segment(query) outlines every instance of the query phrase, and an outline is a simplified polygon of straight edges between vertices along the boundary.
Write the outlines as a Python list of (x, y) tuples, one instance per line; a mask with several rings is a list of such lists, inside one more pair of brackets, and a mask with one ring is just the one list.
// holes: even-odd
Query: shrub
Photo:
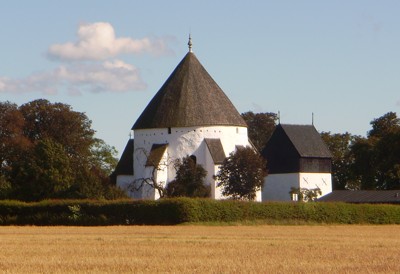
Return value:
[(133, 225), (173, 225), (188, 222), (192, 223), (217, 222), (259, 222), (279, 224), (317, 223), (336, 224), (400, 224), (400, 207), (396, 205), (384, 205), (333, 203), (280, 203), (276, 202), (266, 203), (248, 202), (244, 201), (180, 198), (164, 199), (156, 201), (148, 201), (118, 200), (114, 201), (72, 200), (49, 200), (30, 203), (6, 200), (0, 201), (0, 225)]

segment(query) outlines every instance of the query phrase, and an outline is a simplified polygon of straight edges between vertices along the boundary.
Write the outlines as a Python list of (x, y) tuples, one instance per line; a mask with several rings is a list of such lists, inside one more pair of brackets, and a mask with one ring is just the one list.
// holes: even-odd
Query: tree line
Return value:
[(389, 112), (384, 115), (371, 121), (370, 123), (372, 127), (368, 132), (366, 137), (359, 136), (348, 133), (340, 134), (333, 134), (326, 132), (321, 134), (333, 155), (332, 171), (333, 189), (372, 190), (383, 190), (400, 189), (400, 120), (394, 112)]
[[(117, 163), (117, 151), (102, 140), (95, 137), (95, 132), (91, 127), (91, 122), (85, 114), (72, 110), (71, 106), (61, 103), (51, 103), (43, 98), (19, 106), (10, 102), (0, 102), (0, 199), (14, 199), (33, 201), (45, 199), (74, 198), (110, 199), (124, 197), (124, 193), (113, 185), (109, 177)], [(332, 169), (333, 189), (400, 189), (400, 120), (393, 111), (371, 121), (372, 128), (365, 137), (353, 135), (347, 132), (343, 134), (326, 132), (322, 132), (321, 136), (333, 154)], [(237, 199), (253, 199), (263, 183), (263, 178), (267, 173), (265, 162), (257, 152), (262, 150), (275, 129), (277, 121), (277, 113), (254, 113), (250, 111), (241, 114), (248, 126), (248, 135), (255, 149), (248, 148), (240, 149), (227, 157), (216, 177), (224, 195)], [(165, 189), (165, 197), (187, 196), (208, 197), (210, 192), (203, 182), (207, 172), (201, 166), (191, 161), (190, 156), (183, 159), (178, 159), (176, 164), (177, 176)]]

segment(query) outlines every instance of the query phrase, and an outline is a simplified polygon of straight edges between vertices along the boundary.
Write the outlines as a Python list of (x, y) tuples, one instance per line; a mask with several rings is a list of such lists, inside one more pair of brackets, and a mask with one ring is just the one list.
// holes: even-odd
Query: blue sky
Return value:
[(400, 1), (356, 1), (181, 1), (50, 1), (38, 0), (34, 1), (7, 1), (0, 8), (0, 33), (2, 37), (0, 45), (0, 100), (22, 104), (40, 98), (71, 105), (75, 111), (85, 112), (92, 121), (98, 137), (115, 147), (121, 153), (129, 137), (130, 128), (148, 103), (187, 52), (188, 32), (192, 33), (194, 53), (240, 112), (281, 112), (281, 123), (310, 124), (313, 112), (316, 129), (320, 131), (365, 135), (370, 128), (370, 121), (390, 111), (400, 112)]

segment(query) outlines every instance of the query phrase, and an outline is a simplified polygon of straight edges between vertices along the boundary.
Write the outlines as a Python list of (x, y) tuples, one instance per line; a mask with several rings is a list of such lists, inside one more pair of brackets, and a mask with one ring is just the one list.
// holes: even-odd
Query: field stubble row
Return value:
[(173, 273), (233, 273), (246, 272), (259, 273), (284, 272), (310, 273), (332, 272), (393, 273), (400, 272), (398, 261), (400, 257), (400, 226), (393, 225), (377, 226), (344, 225), (334, 226), (265, 226), (119, 226), (97, 227), (0, 227), (0, 271), (4, 273), (56, 273), (77, 272), (96, 273), (100, 272)]

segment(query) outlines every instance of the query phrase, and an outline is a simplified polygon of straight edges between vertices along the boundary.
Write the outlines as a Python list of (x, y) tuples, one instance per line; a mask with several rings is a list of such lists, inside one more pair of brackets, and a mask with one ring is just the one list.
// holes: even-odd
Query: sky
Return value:
[(400, 114), (400, 0), (379, 0), (322, 1), (318, 0), (246, 1), (207, 0), (199, 1), (160, 1), (86, 0), (53, 1), (47, 0), (25, 1), (3, 1), (0, 10), (0, 101), (10, 101), (19, 105), (41, 98), (70, 105), (75, 111), (84, 112), (92, 122), (96, 136), (117, 149), (121, 154), (129, 137), (131, 127), (149, 102), (188, 51), (188, 36), (191, 32), (194, 53), (209, 73), (231, 100), (241, 114), (247, 111), (280, 113), (281, 123), (292, 124), (311, 124), (314, 112), (314, 124), (318, 131), (364, 135), (371, 129), (370, 122), (390, 111)]

